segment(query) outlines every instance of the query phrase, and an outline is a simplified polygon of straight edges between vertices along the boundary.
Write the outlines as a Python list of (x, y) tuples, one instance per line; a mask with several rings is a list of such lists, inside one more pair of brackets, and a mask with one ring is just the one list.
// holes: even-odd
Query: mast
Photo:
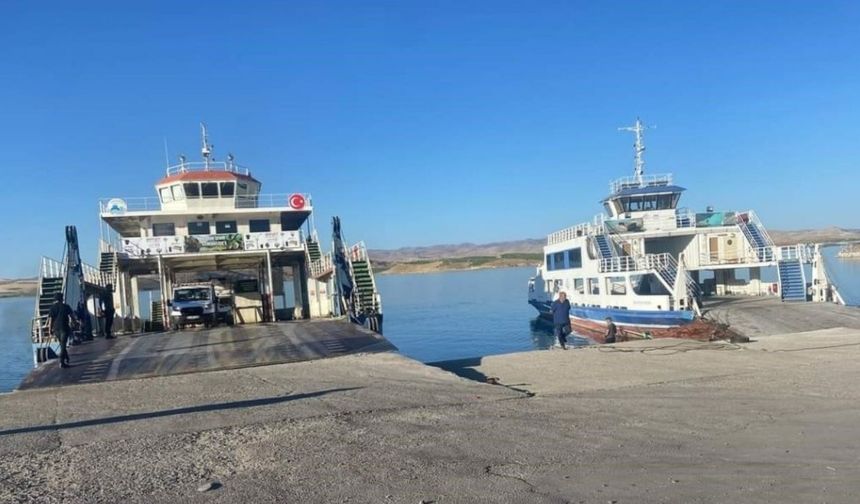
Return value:
[(201, 152), (204, 159), (205, 164), (205, 168), (208, 172), (210, 158), (213, 146), (210, 145), (206, 128), (205, 124), (202, 122), (200, 123), (201, 129), (202, 143)]
[(648, 126), (644, 125), (637, 116), (636, 123), (632, 126), (618, 128), (619, 131), (626, 131), (633, 132), (635, 136), (634, 151), (634, 167), (635, 165), (634, 176), (636, 181), (640, 186), (643, 185), (644, 168), (645, 164), (643, 154), (645, 150), (644, 139), (644, 130), (648, 128)]

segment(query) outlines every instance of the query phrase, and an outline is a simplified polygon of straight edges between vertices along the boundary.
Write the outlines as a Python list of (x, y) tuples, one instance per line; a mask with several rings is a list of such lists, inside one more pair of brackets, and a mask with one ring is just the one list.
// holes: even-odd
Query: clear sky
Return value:
[(594, 217), (610, 179), (632, 173), (632, 136), (615, 130), (639, 117), (658, 127), (647, 135), (646, 172), (674, 172), (678, 183), (690, 189), (683, 200), (690, 208), (756, 209), (770, 229), (790, 229), (827, 226), (860, 227), (855, 203), (860, 189), (860, 2), (520, 1), (314, 1), (262, 2), (3, 2), (0, 26), (0, 151), (5, 179), (0, 187), (6, 245), (0, 251), (0, 277), (34, 276), (40, 255), (61, 256), (65, 224), (77, 224), (87, 262), (96, 262), (98, 198), (154, 195), (152, 184), (163, 175), (165, 137), (172, 162), (180, 152), (199, 160), (198, 121), (206, 121), (219, 157), (231, 151), (263, 181), (263, 192), (307, 192), (313, 194), (318, 229), (328, 236), (330, 215), (341, 214), (348, 240), (364, 239), (373, 248), (533, 238)]

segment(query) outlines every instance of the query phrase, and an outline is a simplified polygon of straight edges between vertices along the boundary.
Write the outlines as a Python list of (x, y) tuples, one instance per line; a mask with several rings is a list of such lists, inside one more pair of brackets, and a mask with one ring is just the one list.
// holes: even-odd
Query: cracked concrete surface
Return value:
[[(763, 502), (860, 502), (860, 388), (854, 386), (860, 376), (860, 330), (838, 329), (766, 338), (743, 348), (674, 341), (640, 342), (584, 350), (532, 352), (480, 359), (473, 371), (535, 394), (469, 381), (394, 354), (359, 355), (305, 363), (19, 392), (0, 397), (0, 502), (332, 502), (341, 503), (494, 502), (554, 503)], [(200, 484), (216, 479), (222, 487), (199, 493)]]

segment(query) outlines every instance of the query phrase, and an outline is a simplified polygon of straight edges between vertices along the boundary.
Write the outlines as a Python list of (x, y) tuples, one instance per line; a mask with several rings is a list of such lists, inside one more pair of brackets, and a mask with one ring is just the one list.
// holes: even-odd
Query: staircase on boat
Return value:
[(614, 256), (614, 248), (611, 240), (608, 235), (604, 234), (598, 234), (594, 236), (594, 238), (601, 259), (609, 258)]
[(366, 254), (361, 258), (352, 260), (351, 262), (356, 289), (355, 294), (356, 303), (358, 311), (363, 312), (380, 312), (379, 297), (377, 292), (374, 278), (372, 272), (371, 266)]
[(150, 331), (165, 331), (164, 320), (164, 314), (163, 305), (160, 300), (152, 300), (150, 304)]
[(780, 290), (783, 301), (806, 301), (806, 280), (801, 259), (797, 258), (791, 259), (783, 259), (778, 262), (778, 271)]
[(756, 256), (760, 262), (769, 262), (774, 260), (774, 253), (773, 248), (774, 244), (767, 233), (764, 227), (752, 211), (746, 214), (746, 218), (742, 218), (738, 219), (738, 225), (745, 236), (754, 249)]

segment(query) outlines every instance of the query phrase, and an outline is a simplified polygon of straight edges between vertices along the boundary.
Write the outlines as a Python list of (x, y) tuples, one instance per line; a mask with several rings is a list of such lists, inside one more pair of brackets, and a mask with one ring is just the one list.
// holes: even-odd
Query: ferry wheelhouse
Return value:
[[(808, 273), (804, 265), (821, 260), (817, 247), (805, 245), (777, 247), (753, 210), (696, 212), (679, 206), (684, 188), (676, 184), (671, 174), (646, 175), (644, 169), (644, 125), (638, 118), (634, 126), (621, 129), (634, 133), (635, 174), (609, 183), (609, 195), (602, 200), (605, 211), (591, 221), (549, 234), (544, 249), (544, 261), (528, 284), (530, 302), (543, 316), (548, 316), (551, 303), (564, 290), (571, 303), (570, 319), (574, 330), (600, 340), (605, 330), (606, 318), (630, 332), (655, 336), (681, 335), (677, 329), (691, 323), (701, 315), (703, 294), (781, 295), (785, 301), (832, 300), (833, 294), (822, 265)], [(778, 282), (762, 281), (762, 268), (776, 268)], [(806, 279), (813, 276), (811, 290)]]

